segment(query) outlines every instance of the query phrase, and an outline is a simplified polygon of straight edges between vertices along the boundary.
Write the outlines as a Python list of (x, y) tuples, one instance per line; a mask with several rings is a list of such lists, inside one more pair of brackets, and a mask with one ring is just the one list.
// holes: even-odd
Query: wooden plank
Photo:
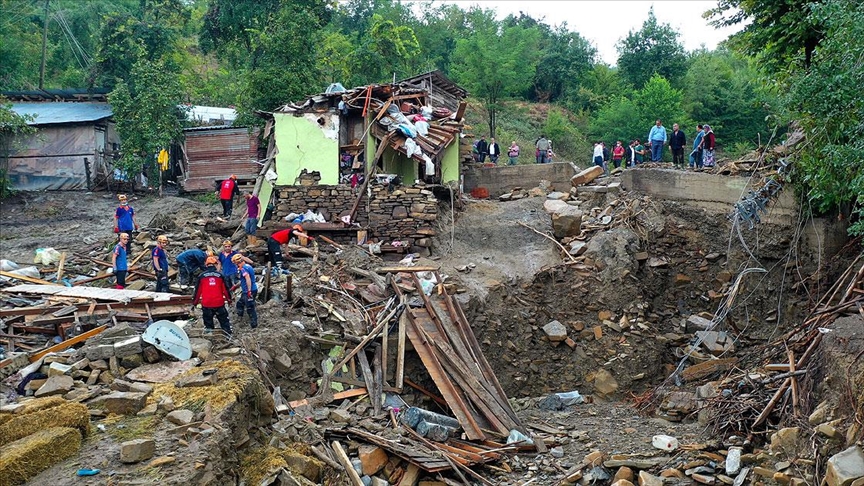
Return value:
[(335, 452), (337, 460), (344, 468), (351, 483), (355, 486), (365, 486), (341, 445), (338, 441), (333, 441), (332, 446)]
[(78, 343), (86, 340), (100, 333), (108, 327), (103, 325), (57, 344), (39, 352), (29, 357), (29, 361), (32, 363), (38, 360), (47, 354), (64, 350)]
[(373, 407), (373, 414), (378, 415), (381, 411), (381, 398), (379, 393), (376, 397), (375, 391), (377, 387), (374, 378), (371, 368), (365, 353), (361, 351), (356, 355), (361, 369), (362, 374), (366, 383), (366, 389), (370, 391), (369, 395), (371, 403)]
[(403, 311), (399, 319), (397, 347), (396, 367), (394, 381), (395, 388), (401, 391), (404, 385), (404, 374), (406, 329), (408, 317), (405, 311)]
[(0, 276), (32, 283), (34, 284), (55, 286), (54, 283), (42, 279), (31, 277), (24, 275), (20, 275), (4, 271), (0, 271)]
[[(337, 400), (346, 398), (350, 398), (362, 395), (367, 394), (367, 390), (364, 388), (358, 388), (356, 389), (348, 390), (336, 393), (333, 396), (333, 400)], [(289, 406), (296, 408), (308, 404), (308, 399), (302, 399), (289, 402)]]
[(398, 273), (402, 272), (409, 273), (425, 272), (430, 271), (432, 272), (440, 270), (440, 266), (388, 266), (375, 269), (375, 272), (380, 274), (389, 273)]
[(61, 255), (59, 262), (58, 261), (58, 266), (56, 274), (56, 280), (58, 283), (61, 282), (61, 279), (63, 275), (65, 262), (67, 254), (66, 252), (62, 252)]

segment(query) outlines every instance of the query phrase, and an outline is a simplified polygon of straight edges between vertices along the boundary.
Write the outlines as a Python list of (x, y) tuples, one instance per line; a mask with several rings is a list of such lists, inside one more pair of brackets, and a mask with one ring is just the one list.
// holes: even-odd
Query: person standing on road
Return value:
[(242, 318), (244, 311), (249, 315), (250, 321), (250, 327), (253, 329), (257, 328), (258, 322), (257, 309), (256, 311), (257, 284), (253, 267), (248, 263), (244, 263), (244, 256), (237, 254), (232, 259), (233, 263), (239, 268), (239, 284), (241, 287), (241, 295), (238, 299), (236, 306), (238, 318)]
[(152, 260), (155, 276), (156, 274), (156, 292), (169, 292), (168, 265), (167, 255), (165, 249), (168, 243), (168, 238), (164, 235), (157, 236), (157, 243), (151, 253)]
[(535, 144), (536, 152), (536, 162), (539, 164), (543, 164), (548, 162), (548, 151), (551, 147), (551, 145), (544, 133), (540, 137)]
[(233, 199), (235, 195), (239, 195), (239, 188), (237, 184), (237, 176), (233, 174), (228, 178), (221, 182), (218, 193), (223, 210), (223, 217), (228, 218), (231, 216), (233, 208)]
[(497, 165), (497, 162), (501, 154), (500, 147), (496, 141), (494, 137), (492, 137), (488, 146), (488, 150), (489, 156), (491, 162)]
[(716, 139), (713, 131), (709, 124), (704, 124), (704, 133), (701, 145), (703, 149), (703, 166), (707, 168), (714, 167), (715, 165), (715, 157)]
[(693, 143), (693, 150), (690, 157), (691, 159), (690, 166), (691, 168), (702, 169), (703, 165), (703, 155), (702, 140), (704, 136), (703, 125), (698, 123), (697, 130)]
[(625, 150), (621, 141), (619, 139), (613, 148), (612, 154), (612, 158), (613, 164), (616, 169), (620, 168), (625, 154)]
[(660, 162), (662, 159), (662, 150), (667, 141), (667, 135), (666, 130), (660, 119), (657, 119), (654, 125), (649, 132), (648, 138), (651, 148), (651, 162)]
[(128, 200), (125, 194), (118, 195), (119, 205), (115, 212), (114, 218), (115, 222), (114, 227), (114, 233), (131, 233), (139, 228), (139, 226), (135, 221), (134, 217), (135, 213), (133, 208), (128, 205)]
[(256, 234), (258, 223), (258, 218), (261, 212), (261, 207), (259, 198), (252, 192), (247, 192), (245, 196), (247, 207), (247, 219), (244, 226), (245, 232), (247, 236), (247, 247), (257, 246), (257, 239)]
[(314, 238), (303, 232), (303, 227), (299, 225), (295, 225), (291, 228), (282, 230), (275, 232), (268, 238), (267, 243), (269, 256), (272, 267), (272, 271), (276, 272), (278, 271), (287, 274), (291, 272), (288, 269), (283, 267), (283, 256), (281, 248), (282, 245), (287, 245), (290, 240), (293, 236), (300, 237), (304, 237), (314, 241)]
[(686, 144), (686, 137), (683, 131), (679, 130), (679, 126), (676, 122), (673, 126), (673, 131), (670, 136), (669, 144), (673, 157), (673, 165), (678, 168), (684, 169), (685, 165), (684, 156), (684, 148)]
[(119, 241), (115, 246), (112, 253), (112, 262), (113, 272), (116, 278), (115, 289), (124, 289), (126, 285), (125, 281), (128, 270), (127, 255), (128, 250), (127, 246), (130, 236), (126, 233), (120, 233), (119, 237)]
[(598, 141), (594, 146), (593, 153), (593, 163), (597, 166), (604, 168), (605, 173), (606, 169), (604, 165), (603, 154), (603, 147), (602, 142)]
[(518, 162), (518, 158), (520, 154), (520, 148), (517, 144), (516, 141), (512, 141), (511, 145), (508, 150), (508, 165), (516, 165)]
[(214, 327), (213, 317), (216, 317), (224, 334), (229, 340), (232, 336), (232, 331), (228, 313), (224, 306), (231, 303), (231, 297), (222, 275), (216, 268), (218, 260), (215, 256), (209, 256), (205, 262), (205, 270), (198, 279), (193, 298), (193, 305), (202, 304), (202, 316), (205, 328), (204, 334), (212, 334)]
[[(204, 269), (207, 256), (204, 251), (198, 248), (192, 248), (182, 252), (176, 257), (179, 273), (179, 282), (182, 289), (191, 284), (195, 271)], [(217, 258), (216, 263), (219, 263)]]

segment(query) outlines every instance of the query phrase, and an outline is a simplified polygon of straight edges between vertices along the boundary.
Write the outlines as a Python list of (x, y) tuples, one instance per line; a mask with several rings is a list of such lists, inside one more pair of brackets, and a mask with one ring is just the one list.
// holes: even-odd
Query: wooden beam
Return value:
[(350, 481), (353, 486), (365, 486), (356, 470), (354, 468), (346, 453), (341, 445), (338, 441), (333, 441), (332, 445), (338, 461), (343, 467)]
[[(350, 398), (362, 395), (367, 394), (367, 390), (364, 388), (355, 388), (357, 389), (348, 390), (340, 392), (333, 394), (333, 400), (337, 400), (346, 398)], [(309, 399), (302, 399), (290, 402), (289, 401), (289, 406), (296, 408), (305, 405), (309, 404)]]
[(107, 329), (107, 326), (103, 325), (55, 345), (41, 351), (29, 357), (29, 361), (32, 363), (40, 359), (47, 354), (64, 350), (78, 343), (86, 340), (98, 334)]
[(386, 267), (382, 267), (375, 269), (375, 273), (397, 273), (404, 272), (408, 273), (429, 272), (434, 272), (439, 270), (441, 266), (388, 266)]
[(64, 252), (61, 255), (58, 265), (56, 276), (56, 280), (59, 284), (63, 275), (64, 267), (67, 254), (68, 253)]
[(42, 279), (31, 277), (24, 275), (20, 275), (4, 271), (0, 271), (0, 275), (8, 278), (20, 280), (25, 281), (31, 283), (45, 285), (55, 285), (55, 283), (47, 281)]

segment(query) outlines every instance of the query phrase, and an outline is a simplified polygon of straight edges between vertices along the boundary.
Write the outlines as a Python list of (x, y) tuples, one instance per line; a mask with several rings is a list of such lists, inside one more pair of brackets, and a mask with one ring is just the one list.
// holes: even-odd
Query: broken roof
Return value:
[(399, 81), (400, 84), (405, 84), (416, 85), (428, 79), (434, 85), (438, 87), (459, 99), (465, 99), (469, 92), (451, 80), (439, 70), (433, 70), (425, 73), (419, 74)]
[(111, 117), (114, 111), (108, 103), (84, 102), (18, 102), (11, 104), (11, 110), (19, 115), (30, 115), (36, 117), (32, 120), (28, 121), (28, 125), (35, 126), (58, 124), (92, 122)]

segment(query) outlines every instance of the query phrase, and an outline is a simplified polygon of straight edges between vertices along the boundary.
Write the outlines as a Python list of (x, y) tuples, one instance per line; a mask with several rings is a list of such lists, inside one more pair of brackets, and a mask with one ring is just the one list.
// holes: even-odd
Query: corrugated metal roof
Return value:
[(214, 190), (214, 181), (225, 179), (231, 175), (255, 177), (260, 170), (257, 160), (258, 140), (258, 129), (253, 130), (251, 134), (247, 128), (232, 128), (234, 129), (200, 130), (185, 130), (186, 179), (183, 183), (184, 190), (191, 192)]
[(20, 102), (11, 104), (11, 110), (20, 115), (32, 115), (36, 118), (27, 125), (36, 126), (54, 124), (92, 122), (113, 116), (113, 111), (110, 105), (106, 103), (80, 102)]

